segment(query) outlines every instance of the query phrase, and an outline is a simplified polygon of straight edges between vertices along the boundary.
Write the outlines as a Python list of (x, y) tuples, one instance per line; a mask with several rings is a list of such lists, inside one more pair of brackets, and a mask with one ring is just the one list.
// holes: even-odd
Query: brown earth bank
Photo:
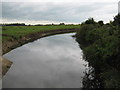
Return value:
[(2, 43), (2, 54), (4, 54), (10, 51), (15, 48), (20, 46), (29, 42), (31, 42), (37, 39), (48, 36), (52, 35), (66, 33), (75, 32), (80, 29), (76, 29), (72, 28), (74, 29), (64, 29), (56, 30), (52, 30), (41, 32), (30, 33), (30, 34), (23, 36), (18, 39), (13, 38), (7, 41)]
[(2, 75), (5, 75), (9, 68), (11, 67), (12, 63), (12, 62), (5, 58), (2, 58), (2, 68), (4, 68), (6, 69), (2, 69)]
[[(41, 32), (30, 33), (30, 34), (23, 36), (18, 39), (14, 38), (14, 37), (11, 39), (7, 41), (2, 43), (2, 55), (12, 50), (13, 49), (18, 47), (29, 42), (31, 42), (37, 39), (48, 36), (57, 34), (70, 33), (75, 32), (80, 29), (76, 29), (74, 28), (72, 29), (66, 29), (52, 30)], [(12, 64), (12, 62), (6, 59), (2, 58), (2, 75), (5, 75), (6, 73), (9, 69)]]
[(0, 63), (0, 77), (1, 79), (3, 75), (4, 76), (7, 72), (11, 66), (12, 64), (13, 63), (5, 58), (2, 58), (1, 56)]

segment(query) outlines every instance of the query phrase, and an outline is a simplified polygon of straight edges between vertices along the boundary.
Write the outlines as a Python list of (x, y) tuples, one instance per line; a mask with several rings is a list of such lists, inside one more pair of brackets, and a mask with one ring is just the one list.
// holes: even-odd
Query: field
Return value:
[(74, 31), (79, 30), (80, 26), (81, 25), (45, 25), (43, 26), (3, 26), (2, 28), (2, 32), (0, 32), (0, 38), (2, 38), (2, 48), (3, 54), (4, 54), (17, 47), (29, 42), (33, 41), (42, 37), (49, 36), (49, 35), (53, 35), (63, 33), (76, 32)]
[(3, 26), (2, 29), (2, 33), (3, 37), (1, 38), (3, 38), (3, 42), (13, 37), (18, 38), (31, 33), (38, 32), (42, 32), (52, 30), (68, 29), (79, 28), (79, 25), (52, 25), (48, 26)]

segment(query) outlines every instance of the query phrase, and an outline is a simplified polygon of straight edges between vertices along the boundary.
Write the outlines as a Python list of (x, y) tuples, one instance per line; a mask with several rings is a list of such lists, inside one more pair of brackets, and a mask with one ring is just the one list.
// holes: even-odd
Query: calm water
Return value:
[(84, 76), (84, 73), (83, 73), (85, 70), (86, 69), (85, 64), (89, 64), (83, 60), (83, 55), (82, 51), (79, 47), (78, 44), (73, 37), (70, 36), (74, 34), (75, 33), (70, 33), (72, 34), (61, 34), (47, 37), (39, 39), (31, 43), (29, 43), (18, 48), (13, 50), (10, 52), (4, 55), (4, 57), (14, 62), (12, 66), (6, 75), (3, 79), (3, 88), (77, 88), (82, 87), (82, 80)]

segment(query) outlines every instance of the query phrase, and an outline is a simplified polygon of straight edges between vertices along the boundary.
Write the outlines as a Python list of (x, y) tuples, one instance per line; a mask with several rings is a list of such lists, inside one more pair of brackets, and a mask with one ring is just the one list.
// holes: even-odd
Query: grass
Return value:
[[(13, 36), (17, 38), (20, 38), (18, 37), (22, 36), (32, 33), (37, 32), (41, 32), (50, 30), (65, 29), (79, 28), (79, 25), (53, 25), (49, 26), (3, 26), (2, 28), (2, 32), (0, 32), (0, 35), (2, 33), (3, 34)], [(3, 36), (3, 40), (8, 40), (10, 37)]]

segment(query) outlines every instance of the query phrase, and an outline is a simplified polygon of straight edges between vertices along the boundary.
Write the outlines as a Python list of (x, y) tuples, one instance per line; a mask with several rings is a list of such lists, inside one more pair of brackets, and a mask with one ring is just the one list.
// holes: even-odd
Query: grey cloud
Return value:
[[(80, 2), (82, 3), (49, 3), (51, 2), (45, 3), (39, 3), (41, 2), (37, 3), (33, 2), (32, 3), (28, 2), (30, 3), (14, 2), (16, 3), (8, 2), (3, 2), (2, 9), (2, 14), (3, 18), (8, 19), (26, 20), (42, 21), (43, 20), (51, 21), (64, 22), (73, 22), (80, 23), (80, 22), (85, 20), (87, 18), (92, 16), (92, 14), (96, 14), (98, 13), (94, 13), (92, 12), (97, 11), (103, 8), (104, 9), (107, 5), (111, 5), (116, 3), (86, 3), (88, 4), (84, 3)], [(110, 9), (110, 10), (104, 12), (108, 14), (115, 13), (115, 11), (114, 11)]]

